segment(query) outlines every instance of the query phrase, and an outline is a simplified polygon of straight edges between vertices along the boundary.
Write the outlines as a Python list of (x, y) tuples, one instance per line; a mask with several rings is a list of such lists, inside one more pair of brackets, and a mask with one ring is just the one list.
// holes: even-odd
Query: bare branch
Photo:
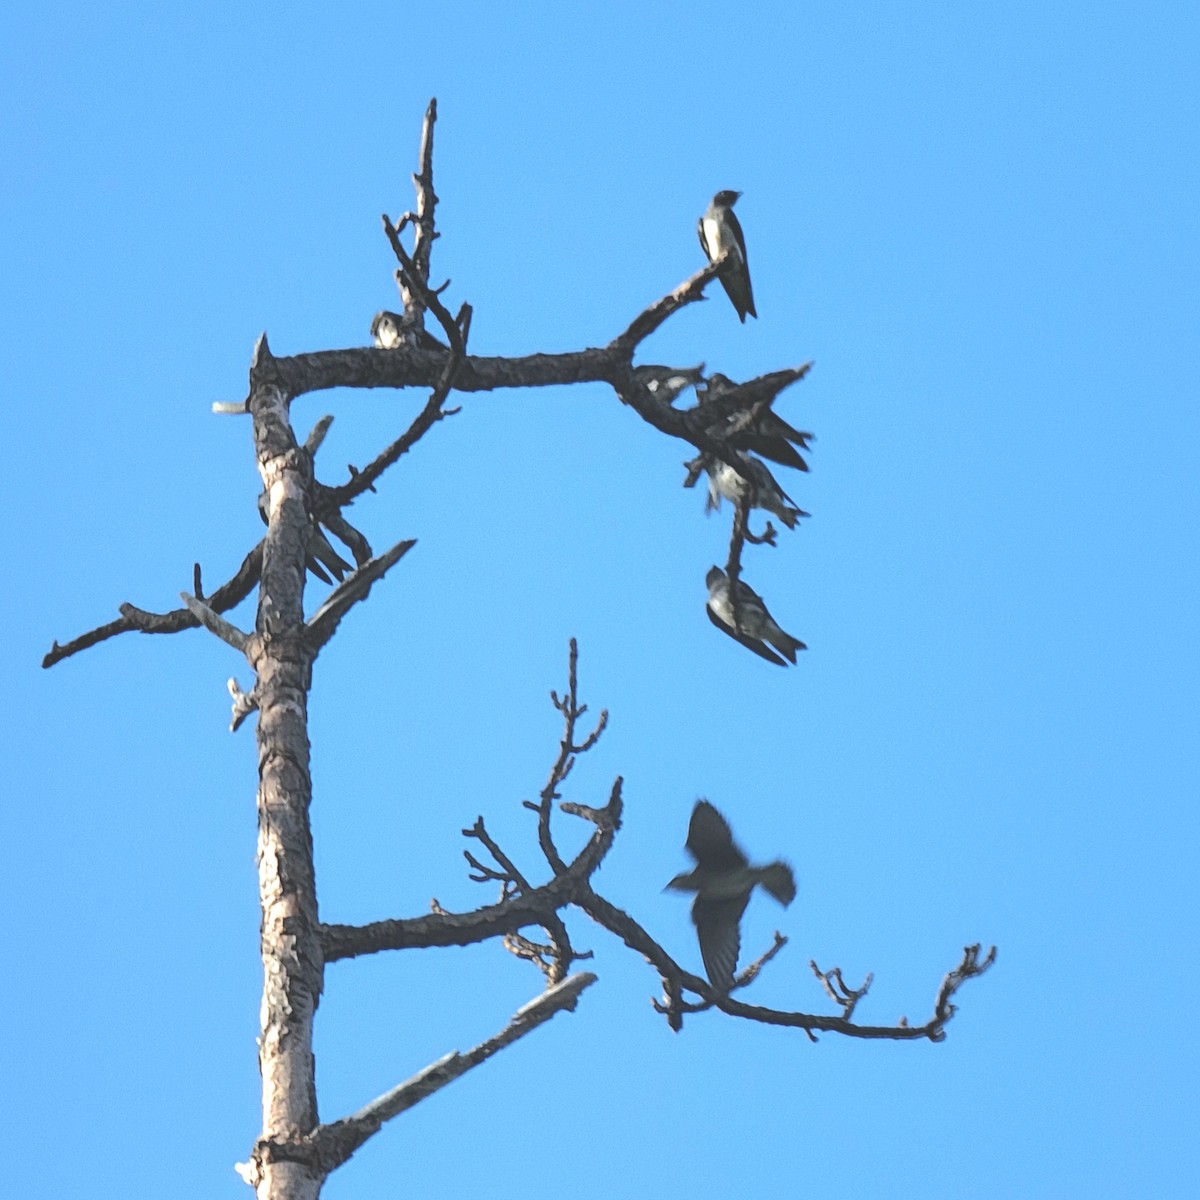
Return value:
[(314, 1133), (319, 1161), (326, 1174), (347, 1161), (357, 1149), (379, 1130), (385, 1122), (405, 1111), (563, 1011), (573, 1011), (583, 990), (597, 981), (595, 974), (583, 972), (553, 986), (517, 1011), (505, 1028), (464, 1054), (451, 1052), (407, 1081), (379, 1097), (351, 1116), (320, 1127)]
[(213, 611), (207, 604), (186, 592), (181, 592), (180, 596), (188, 609), (204, 628), (241, 653), (245, 652), (251, 636), (239, 629)]
[[(42, 661), (43, 668), (48, 668), (73, 655), (123, 633), (171, 634), (198, 627), (199, 621), (186, 607), (163, 614), (151, 613), (127, 603), (120, 606), (121, 618), (83, 634), (64, 645), (54, 642)], [(246, 556), (236, 575), (208, 598), (207, 605), (214, 612), (228, 611), (248, 596), (261, 576), (263, 546), (261, 542)]]
[(310, 456), (315, 456), (323, 442), (334, 420), (332, 415), (327, 414), (321, 417), (316, 423), (303, 444)]
[(828, 972), (822, 972), (814, 961), (810, 960), (810, 967), (828, 995), (843, 1009), (843, 1016), (847, 1021), (852, 1019), (854, 1010), (859, 1000), (867, 994), (874, 978), (873, 973), (868, 973), (859, 989), (854, 989), (845, 984), (840, 967), (834, 967)]
[(461, 831), (464, 837), (480, 840), (501, 868), (501, 872), (496, 872), (482, 865), (468, 852), (463, 852), (468, 861), (484, 878), (475, 881), (482, 882), (490, 879), (511, 882), (517, 891), (526, 892), (532, 889), (524, 876), (487, 832), (483, 818), (481, 815), (472, 827)]
[(429, 279), (432, 243), (438, 236), (435, 225), (435, 210), (438, 199), (434, 191), (433, 169), (434, 128), (437, 117), (437, 98), (431, 98), (424, 119), (419, 154), (419, 171), (412, 176), (417, 197), (417, 205), (414, 225), (413, 262), (418, 276), (427, 286)]
[(352, 471), (350, 479), (344, 484), (327, 490), (329, 502), (334, 505), (345, 505), (368, 490), (374, 490), (374, 484), (386, 470), (407, 453), (434, 424), (458, 411), (443, 410), (442, 406), (445, 396), (436, 389), (431, 394), (424, 407), (405, 432), (387, 447), (361, 471)]
[(561, 698), (552, 690), (551, 701), (564, 717), (564, 729), (557, 758), (552, 766), (549, 777), (540, 794), (540, 802), (536, 805), (528, 804), (538, 815), (538, 839), (542, 851), (555, 874), (560, 874), (567, 869), (554, 844), (550, 824), (553, 801), (560, 798), (558, 789), (570, 773), (576, 756), (592, 748), (599, 739), (607, 725), (608, 711), (603, 709), (595, 729), (580, 743), (576, 743), (576, 723), (587, 711), (587, 706), (579, 704), (577, 677), (578, 645), (573, 637), (569, 644), (569, 665), (567, 696)]
[(714, 260), (666, 295), (653, 303), (633, 320), (624, 332), (611, 342), (609, 348), (614, 354), (627, 360), (631, 357), (637, 346), (654, 332), (675, 312), (689, 304), (703, 299), (704, 288), (720, 273), (728, 255), (722, 255), (719, 259)]
[(608, 852), (621, 822), (620, 779), (616, 780), (608, 807), (598, 811), (597, 830), (565, 871), (545, 885), (493, 905), (462, 914), (449, 913), (441, 909), (414, 919), (377, 921), (364, 926), (322, 925), (321, 934), (326, 963), (381, 951), (413, 947), (464, 946), (516, 931), (530, 925), (546, 926), (559, 909), (572, 902)]
[(318, 650), (330, 639), (343, 618), (353, 605), (367, 598), (371, 588), (388, 570), (416, 544), (415, 538), (397, 543), (389, 550), (359, 567), (334, 589), (316, 612), (307, 621), (305, 627), (311, 645)]

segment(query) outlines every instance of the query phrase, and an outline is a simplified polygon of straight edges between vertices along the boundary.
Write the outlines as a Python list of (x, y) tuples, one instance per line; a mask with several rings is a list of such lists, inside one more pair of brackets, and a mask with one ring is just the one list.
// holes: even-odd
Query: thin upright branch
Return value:
[(578, 648), (576, 640), (572, 638), (569, 644), (568, 689), (562, 698), (554, 690), (550, 692), (552, 703), (564, 718), (564, 729), (556, 759), (551, 768), (548, 780), (541, 792), (538, 805), (526, 801), (525, 806), (538, 813), (538, 834), (539, 844), (547, 861), (556, 874), (562, 874), (566, 869), (554, 843), (551, 831), (551, 817), (554, 801), (560, 798), (559, 789), (572, 770), (577, 755), (591, 749), (598, 741), (607, 726), (608, 711), (603, 709), (594, 730), (580, 742), (576, 742), (576, 726), (579, 718), (586, 714), (587, 706), (579, 703), (577, 674)]

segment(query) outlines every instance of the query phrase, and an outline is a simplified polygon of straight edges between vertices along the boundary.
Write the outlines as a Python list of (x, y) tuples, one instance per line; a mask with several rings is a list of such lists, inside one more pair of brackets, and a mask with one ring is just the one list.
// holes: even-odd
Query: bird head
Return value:
[(718, 206), (732, 207), (741, 196), (743, 192), (731, 190), (721, 190), (713, 197), (713, 203)]

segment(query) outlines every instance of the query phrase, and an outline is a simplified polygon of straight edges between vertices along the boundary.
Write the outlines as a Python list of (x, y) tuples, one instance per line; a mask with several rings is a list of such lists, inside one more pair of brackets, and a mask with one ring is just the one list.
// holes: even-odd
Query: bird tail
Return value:
[(320, 562), (339, 582), (344, 578), (345, 574), (353, 570), (353, 566), (347, 562), (338, 554), (314, 520), (308, 548), (310, 556)]
[(771, 631), (767, 640), (792, 664), (796, 663), (796, 651), (807, 649), (806, 643), (778, 628)]
[(768, 892), (783, 906), (788, 906), (796, 896), (796, 890), (793, 872), (788, 865), (780, 861), (771, 864), (765, 868), (761, 882)]

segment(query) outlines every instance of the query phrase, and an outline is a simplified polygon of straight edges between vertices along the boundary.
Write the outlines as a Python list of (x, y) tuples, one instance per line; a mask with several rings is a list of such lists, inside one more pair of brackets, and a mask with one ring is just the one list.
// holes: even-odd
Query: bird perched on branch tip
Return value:
[(761, 657), (778, 665), (796, 664), (796, 651), (806, 649), (806, 644), (782, 630), (769, 613), (761, 597), (747, 584), (739, 579), (734, 594), (736, 598), (736, 620), (734, 600), (726, 573), (714, 565), (707, 574), (708, 597), (706, 611), (711, 622), (719, 629)]
[(700, 243), (709, 261), (713, 262), (727, 254), (727, 258), (719, 276), (720, 280), (742, 323), (747, 315), (757, 318), (751, 286), (743, 231), (732, 207), (743, 193), (730, 190), (723, 190), (716, 193), (697, 225)]

